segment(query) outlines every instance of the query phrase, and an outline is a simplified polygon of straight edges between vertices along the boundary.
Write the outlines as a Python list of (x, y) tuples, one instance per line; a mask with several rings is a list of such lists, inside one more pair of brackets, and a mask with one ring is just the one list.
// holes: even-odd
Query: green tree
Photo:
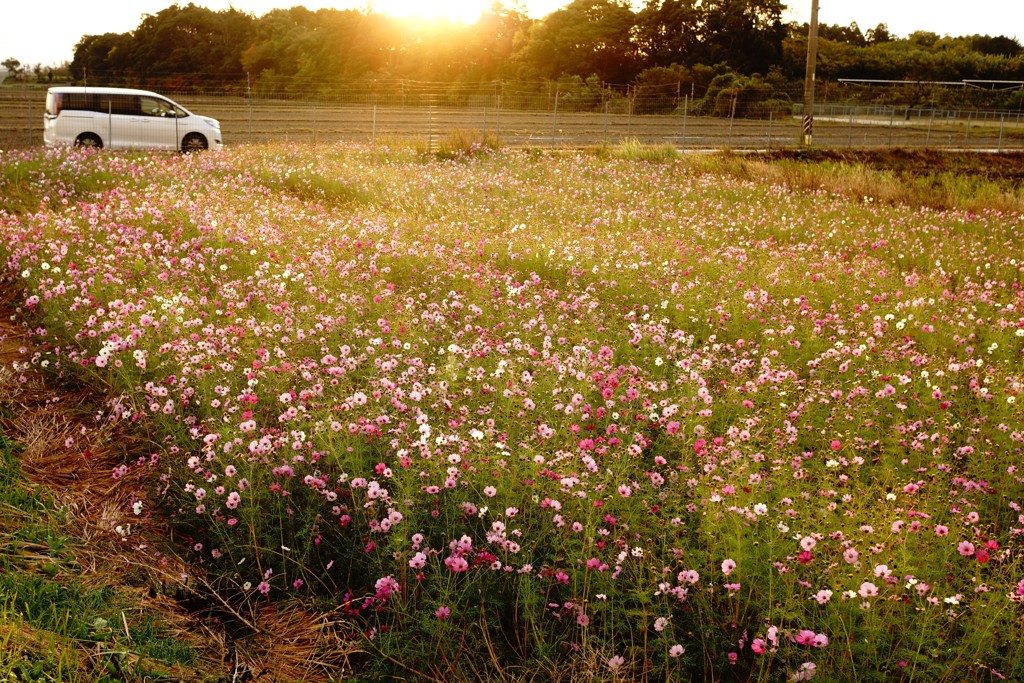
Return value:
[(637, 16), (637, 29), (636, 33), (638, 49), (649, 67), (668, 67), (674, 64), (686, 65), (692, 63), (699, 53), (703, 13), (696, 0), (649, 0)]
[(509, 8), (498, 2), (493, 2), (472, 28), (470, 35), (470, 42), (463, 80), (489, 81), (512, 76), (511, 63), (516, 50), (524, 41), (535, 22), (518, 9)]
[(889, 42), (894, 39), (888, 28), (887, 24), (883, 23), (879, 23), (876, 27), (867, 31), (865, 35), (866, 39), (869, 44), (877, 44)]
[(534, 72), (543, 77), (553, 79), (563, 74), (585, 77), (596, 74), (604, 82), (629, 83), (638, 71), (639, 57), (633, 35), (635, 16), (626, 0), (575, 0), (564, 8), (547, 16), (531, 32), (527, 42), (517, 56), (526, 62)]
[(242, 70), (240, 58), (242, 48), (250, 42), (253, 17), (234, 9), (217, 12), (191, 4), (183, 8), (173, 5), (153, 15), (146, 15), (139, 26), (133, 33), (133, 59), (136, 72), (144, 75), (171, 73), (190, 76), (193, 85), (201, 85), (209, 75), (238, 75)]
[(20, 61), (15, 58), (11, 57), (0, 63), (8, 73), (7, 79), (8, 77), (12, 80), (18, 80), (21, 73), (22, 65)]
[(781, 19), (784, 6), (780, 0), (708, 0), (701, 3), (703, 13), (701, 62), (708, 64), (727, 63), (741, 73), (767, 72), (770, 67), (780, 62), (782, 55), (782, 42), (787, 33)]
[(132, 72), (136, 63), (132, 54), (132, 40), (130, 34), (107, 33), (100, 35), (84, 35), (75, 47), (70, 69), (73, 78), (87, 82), (91, 79), (108, 81), (115, 74), (123, 75)]
[(986, 35), (974, 35), (969, 38), (972, 50), (988, 55), (995, 55), (1007, 57), (1015, 57), (1020, 55), (1024, 52), (1024, 48), (1018, 40), (1014, 38), (1010, 38), (1003, 35), (993, 37)]

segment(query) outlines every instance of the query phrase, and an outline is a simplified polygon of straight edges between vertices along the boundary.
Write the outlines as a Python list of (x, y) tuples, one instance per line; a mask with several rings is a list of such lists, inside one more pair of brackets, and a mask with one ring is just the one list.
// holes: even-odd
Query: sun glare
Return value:
[(453, 22), (472, 24), (476, 22), (490, 4), (490, 0), (447, 0), (443, 2), (435, 2), (411, 0), (376, 0), (369, 5), (375, 11), (395, 17), (406, 18), (418, 17), (426, 19), (446, 18)]

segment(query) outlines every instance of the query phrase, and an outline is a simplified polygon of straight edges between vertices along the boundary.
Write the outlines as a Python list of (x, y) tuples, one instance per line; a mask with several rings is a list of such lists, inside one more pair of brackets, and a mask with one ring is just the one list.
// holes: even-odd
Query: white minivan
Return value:
[(44, 118), (44, 143), (49, 146), (68, 145), (117, 149), (136, 149), (145, 148), (172, 149), (187, 152), (221, 148), (222, 143), (220, 125), (217, 120), (192, 114), (187, 109), (160, 95), (145, 90), (86, 87), (53, 87), (48, 90)]

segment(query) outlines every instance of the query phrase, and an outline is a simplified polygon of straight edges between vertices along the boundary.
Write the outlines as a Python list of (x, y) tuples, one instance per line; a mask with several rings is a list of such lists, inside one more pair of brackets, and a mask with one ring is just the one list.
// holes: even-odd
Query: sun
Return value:
[(403, 18), (412, 17), (419, 17), (428, 19), (445, 18), (451, 21), (466, 24), (473, 24), (478, 20), (490, 4), (491, 0), (446, 0), (442, 2), (433, 2), (421, 0), (375, 0), (370, 4), (373, 10), (390, 16)]

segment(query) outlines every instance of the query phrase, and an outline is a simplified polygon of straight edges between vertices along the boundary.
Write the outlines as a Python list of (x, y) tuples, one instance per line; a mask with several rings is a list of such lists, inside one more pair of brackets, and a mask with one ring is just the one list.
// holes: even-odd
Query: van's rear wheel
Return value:
[(207, 140), (203, 135), (196, 133), (190, 133), (182, 140), (182, 152), (186, 153), (203, 151), (209, 148)]
[(102, 148), (103, 146), (101, 139), (93, 133), (83, 133), (76, 138), (75, 145), (77, 147)]

